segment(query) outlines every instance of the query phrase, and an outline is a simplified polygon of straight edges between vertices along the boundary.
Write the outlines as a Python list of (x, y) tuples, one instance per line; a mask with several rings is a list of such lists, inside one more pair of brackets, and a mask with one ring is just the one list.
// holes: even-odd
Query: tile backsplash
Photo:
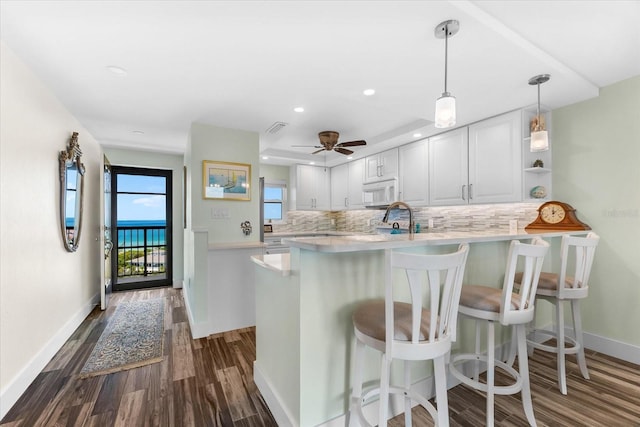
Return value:
[[(434, 207), (413, 207), (414, 221), (420, 224), (422, 232), (427, 231), (429, 219), (433, 219), (433, 230), (442, 232), (451, 230), (462, 231), (470, 231), (492, 229), (509, 229), (509, 220), (518, 220), (518, 227), (522, 228), (535, 219), (540, 203), (510, 203), (504, 204)], [(348, 211), (288, 211), (285, 223), (273, 223), (273, 232), (338, 231), (360, 233), (376, 233), (376, 226), (381, 225), (385, 210), (364, 209)], [(400, 221), (408, 221), (408, 212), (403, 209), (394, 210), (394, 219)]]

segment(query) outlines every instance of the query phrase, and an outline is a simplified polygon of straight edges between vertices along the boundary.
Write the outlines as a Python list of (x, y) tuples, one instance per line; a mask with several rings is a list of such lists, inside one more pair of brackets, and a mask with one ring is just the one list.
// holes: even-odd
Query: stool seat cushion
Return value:
[[(466, 307), (479, 310), (498, 313), (501, 311), (502, 289), (500, 289), (478, 285), (464, 285), (461, 292), (460, 305)], [(520, 309), (521, 298), (516, 294), (512, 294), (511, 303), (511, 309)]]
[[(538, 284), (538, 289), (551, 290), (558, 290), (558, 283), (559, 275), (555, 273), (541, 272)], [(565, 279), (565, 288), (574, 288), (574, 278), (567, 276)], [(515, 273), (514, 282), (518, 286), (521, 282), (523, 273), (521, 272)], [(578, 287), (580, 285), (578, 282)]]
[[(359, 305), (353, 314), (353, 321), (354, 327), (364, 334), (380, 341), (385, 341), (385, 300), (372, 300)], [(411, 304), (399, 302), (394, 302), (394, 339), (400, 341), (411, 341)], [(430, 311), (422, 309), (419, 341), (425, 341), (429, 335), (430, 321)]]

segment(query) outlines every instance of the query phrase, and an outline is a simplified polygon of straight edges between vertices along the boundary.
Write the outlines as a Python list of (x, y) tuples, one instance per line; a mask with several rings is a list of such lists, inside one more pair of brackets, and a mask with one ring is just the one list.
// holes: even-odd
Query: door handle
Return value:
[(462, 200), (466, 200), (465, 197), (465, 191), (466, 185), (462, 185), (462, 189), (461, 194)]

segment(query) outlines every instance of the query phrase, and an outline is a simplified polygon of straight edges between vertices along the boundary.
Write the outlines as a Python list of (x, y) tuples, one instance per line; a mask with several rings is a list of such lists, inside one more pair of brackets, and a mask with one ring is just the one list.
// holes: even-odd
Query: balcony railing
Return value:
[(166, 278), (167, 246), (166, 238), (167, 232), (167, 226), (117, 226), (117, 250), (118, 260), (117, 277), (128, 281), (137, 280), (153, 280)]

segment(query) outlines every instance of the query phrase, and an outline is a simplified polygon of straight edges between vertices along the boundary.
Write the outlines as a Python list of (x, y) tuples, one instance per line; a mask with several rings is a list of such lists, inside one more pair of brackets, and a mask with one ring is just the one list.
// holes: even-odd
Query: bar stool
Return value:
[[(550, 244), (536, 237), (531, 244), (525, 244), (515, 240), (511, 242), (507, 260), (507, 264), (502, 289), (476, 285), (466, 285), (462, 287), (460, 302), (459, 313), (476, 320), (476, 334), (475, 353), (453, 355), (449, 367), (451, 374), (464, 384), (487, 394), (486, 411), (486, 426), (494, 426), (494, 400), (496, 394), (503, 395), (521, 393), (524, 410), (528, 421), (532, 427), (536, 425), (531, 398), (529, 381), (526, 333), (526, 326), (534, 317), (535, 294), (544, 258)], [(495, 359), (495, 322), (515, 328), (514, 338), (517, 342), (519, 373), (511, 365)], [(514, 384), (495, 386), (495, 370), (497, 366), (507, 372), (514, 380)], [(480, 348), (480, 322), (487, 322), (487, 355), (482, 354)], [(466, 361), (474, 361), (474, 372), (471, 378), (463, 374), (458, 366)], [(519, 261), (524, 268), (519, 293), (514, 288), (514, 279)], [(485, 362), (487, 366), (487, 376), (486, 383), (480, 380), (478, 362)]]
[[(589, 379), (584, 350), (580, 308), (580, 300), (588, 296), (588, 286), (590, 273), (596, 248), (599, 242), (599, 236), (591, 231), (586, 237), (579, 237), (563, 235), (561, 245), (561, 265), (559, 274), (546, 272), (541, 273), (536, 295), (537, 298), (546, 300), (555, 305), (556, 315), (555, 330), (534, 329), (533, 333), (556, 338), (556, 345), (552, 346), (532, 340), (527, 341), (530, 347), (557, 354), (557, 369), (558, 385), (562, 394), (567, 394), (565, 354), (576, 354), (578, 365), (584, 378)], [(565, 336), (564, 305), (568, 300), (571, 304), (574, 336)], [(568, 263), (575, 254), (573, 276), (567, 276)], [(522, 274), (515, 274), (515, 286), (520, 286)], [(557, 285), (564, 282), (564, 286)]]
[[(469, 248), (468, 244), (461, 244), (456, 252), (448, 254), (428, 255), (405, 253), (389, 250), (385, 250), (385, 299), (373, 300), (360, 304), (353, 313), (353, 321), (355, 336), (355, 348), (352, 360), (352, 389), (348, 426), (370, 425), (363, 413), (363, 405), (379, 393), (379, 426), (387, 426), (389, 394), (404, 394), (405, 425), (411, 426), (411, 400), (421, 404), (430, 414), (438, 426), (449, 426), (446, 375), (446, 360), (456, 336), (457, 312), (463, 275)], [(411, 390), (409, 361), (433, 359), (437, 409), (427, 399)], [(363, 374), (362, 370), (365, 345), (382, 352), (380, 384), (363, 395)], [(404, 359), (404, 387), (392, 386), (389, 379), (392, 359)], [(411, 303), (398, 301), (398, 294), (402, 293), (398, 282), (408, 286)], [(397, 270), (403, 271), (407, 281), (398, 279)], [(424, 299), (422, 287), (426, 288)]]

